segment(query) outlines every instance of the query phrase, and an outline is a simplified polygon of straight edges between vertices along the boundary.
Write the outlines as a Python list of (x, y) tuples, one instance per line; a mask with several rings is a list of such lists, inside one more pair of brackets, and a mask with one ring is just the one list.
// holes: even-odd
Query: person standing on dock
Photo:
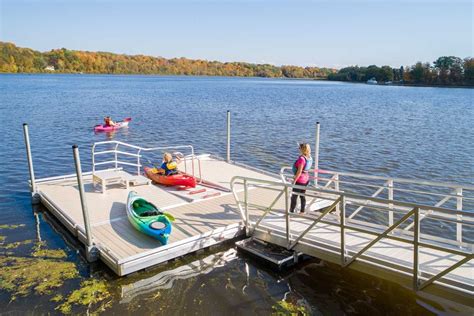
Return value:
[[(311, 150), (310, 145), (306, 143), (301, 143), (303, 144), (299, 144), (299, 149), (300, 155), (293, 165), (293, 173), (295, 174), (293, 182), (293, 185), (306, 186), (309, 184), (309, 170), (312, 166), (313, 160), (311, 156)], [(298, 196), (300, 196), (301, 206), (300, 213), (304, 213), (306, 204), (306, 199), (304, 195), (306, 191), (305, 189), (294, 188), (292, 192), (290, 208), (290, 212), (294, 213), (296, 206)]]

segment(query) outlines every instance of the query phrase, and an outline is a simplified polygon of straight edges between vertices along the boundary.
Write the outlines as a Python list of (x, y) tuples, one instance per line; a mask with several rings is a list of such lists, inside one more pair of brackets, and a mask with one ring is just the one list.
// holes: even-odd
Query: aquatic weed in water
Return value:
[(59, 305), (56, 309), (63, 313), (68, 314), (72, 312), (73, 306), (96, 306), (92, 312), (95, 313), (102, 312), (111, 305), (111, 300), (105, 301), (111, 297), (108, 287), (105, 280), (86, 280), (81, 283), (81, 288), (76, 290), (71, 293), (63, 304)]

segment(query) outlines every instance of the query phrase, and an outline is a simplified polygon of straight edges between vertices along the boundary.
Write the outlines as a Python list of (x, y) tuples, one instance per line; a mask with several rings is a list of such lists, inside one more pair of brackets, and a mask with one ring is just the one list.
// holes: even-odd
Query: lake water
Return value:
[[(410, 291), (368, 275), (357, 273), (314, 260), (305, 263), (288, 274), (275, 273), (243, 255), (234, 253), (230, 244), (125, 278), (118, 278), (100, 263), (88, 265), (77, 252), (73, 241), (41, 206), (32, 211), (27, 186), (28, 175), (21, 124), (29, 122), (36, 177), (74, 173), (71, 144), (79, 144), (84, 171), (90, 169), (90, 149), (93, 142), (114, 139), (145, 146), (173, 144), (193, 144), (199, 153), (209, 152), (224, 156), (226, 136), (226, 110), (232, 110), (232, 159), (274, 172), (295, 158), (297, 141), (314, 142), (314, 123), (321, 121), (320, 168), (380, 175), (474, 184), (474, 127), (474, 90), (385, 86), (297, 80), (136, 76), (68, 75), (0, 75), (0, 136), (0, 225), (22, 225), (0, 227), (0, 257), (30, 258), (41, 237), (41, 249), (62, 249), (66, 251), (66, 258), (53, 258), (55, 262), (69, 262), (77, 271), (77, 275), (62, 281), (51, 292), (38, 290), (35, 278), (24, 283), (25, 291), (9, 287), (0, 279), (0, 312), (20, 313), (33, 310), (38, 313), (54, 312), (56, 307), (65, 305), (73, 292), (88, 280), (98, 280), (107, 286), (100, 300), (83, 305), (71, 303), (73, 312), (100, 311), (129, 314), (139, 312), (177, 314), (268, 314), (281, 308), (304, 308), (314, 314), (425, 314), (455, 311), (448, 306), (414, 294)], [(146, 292), (133, 292), (134, 284), (141, 284), (170, 269), (176, 269), (198, 260), (225, 256), (228, 260), (212, 269), (206, 266), (190, 276), (150, 286)], [(113, 134), (93, 134), (92, 129), (107, 114), (116, 119), (133, 117), (130, 128)], [(284, 298), (291, 306), (281, 303)]]

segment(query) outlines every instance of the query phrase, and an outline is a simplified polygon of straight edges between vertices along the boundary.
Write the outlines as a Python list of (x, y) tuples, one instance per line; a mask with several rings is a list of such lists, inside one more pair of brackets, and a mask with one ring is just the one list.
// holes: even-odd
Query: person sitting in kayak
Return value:
[(116, 125), (115, 121), (114, 123), (110, 116), (108, 116), (104, 118), (104, 123), (106, 124), (103, 124), (107, 127), (117, 126)]
[(167, 152), (163, 154), (163, 162), (160, 167), (161, 168), (157, 168), (157, 173), (167, 175), (165, 176), (176, 174), (178, 173), (177, 166), (179, 162), (180, 162), (178, 157), (178, 161), (174, 161), (171, 154)]

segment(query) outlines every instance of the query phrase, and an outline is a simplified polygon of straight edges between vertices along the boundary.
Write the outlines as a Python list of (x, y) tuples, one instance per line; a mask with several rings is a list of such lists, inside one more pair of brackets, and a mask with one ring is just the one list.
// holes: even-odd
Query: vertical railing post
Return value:
[(346, 261), (345, 258), (346, 249), (345, 240), (345, 224), (346, 204), (345, 197), (343, 194), (340, 198), (341, 209), (340, 216), (340, 229), (341, 255), (341, 265), (344, 266)]
[[(137, 154), (137, 175), (140, 175), (141, 169), (141, 155), (140, 157), (141, 151), (143, 149), (138, 149)], [(186, 167), (186, 162), (185, 165)]]
[(320, 134), (320, 123), (318, 122), (316, 123), (315, 140), (314, 159), (315, 163), (314, 170), (314, 177), (315, 177), (314, 181), (314, 185), (317, 186), (318, 184), (318, 178), (319, 158), (319, 154)]
[[(394, 198), (394, 193), (393, 189), (394, 185), (393, 179), (389, 179), (387, 182), (388, 190), (388, 198), (389, 200), (393, 200)], [(389, 203), (389, 209), (388, 226), (392, 226), (394, 218), (393, 217), (393, 211), (390, 209), (393, 209), (393, 203)]]
[(230, 157), (230, 142), (231, 134), (230, 136), (231, 130), (231, 115), (230, 110), (227, 110), (227, 139), (226, 156), (226, 160), (229, 164), (231, 160)]
[(290, 247), (290, 228), (289, 209), (289, 188), (286, 184), (285, 186), (285, 213), (286, 231), (286, 235), (287, 247)]
[[(334, 189), (337, 191), (341, 190), (340, 189), (339, 179), (339, 175), (337, 172), (334, 176)], [(336, 209), (336, 214), (340, 214), (340, 206), (341, 205), (337, 204)]]
[(118, 168), (118, 155), (117, 151), (119, 143), (118, 145), (118, 142), (115, 146), (114, 150), (115, 166), (115, 170), (119, 169)]
[(417, 291), (419, 282), (418, 283), (419, 269), (419, 244), (420, 238), (419, 240), (420, 230), (420, 225), (419, 214), (420, 210), (417, 206), (415, 209), (414, 207), (414, 244), (413, 265), (413, 287), (415, 291)]
[(86, 256), (88, 261), (93, 261), (97, 260), (97, 256), (95, 247), (93, 245), (91, 229), (88, 211), (84, 189), (81, 164), (80, 159), (78, 145), (74, 145), (72, 146), (74, 158), (77, 177), (80, 199), (82, 209), (86, 239), (87, 244), (86, 245)]
[(35, 204), (39, 203), (39, 199), (36, 192), (37, 192), (36, 187), (35, 177), (32, 158), (30, 143), (29, 134), (28, 124), (24, 122), (23, 126), (24, 138), (26, 149), (28, 166), (29, 170), (31, 189), (30, 188), (32, 195), (32, 203)]
[[(462, 243), (462, 222), (461, 224), (462, 219), (462, 215), (457, 215), (456, 232), (456, 239), (458, 243)], [(462, 211), (463, 207), (463, 196), (462, 198), (463, 193), (463, 189), (460, 187), (456, 189), (456, 196), (457, 194), (456, 201), (456, 208), (458, 211)]]
[(247, 238), (250, 232), (250, 224), (248, 208), (248, 184), (247, 179), (244, 179), (244, 205), (245, 213), (246, 231)]
[(94, 144), (92, 148), (92, 174), (96, 173), (95, 172), (95, 150), (96, 144)]

